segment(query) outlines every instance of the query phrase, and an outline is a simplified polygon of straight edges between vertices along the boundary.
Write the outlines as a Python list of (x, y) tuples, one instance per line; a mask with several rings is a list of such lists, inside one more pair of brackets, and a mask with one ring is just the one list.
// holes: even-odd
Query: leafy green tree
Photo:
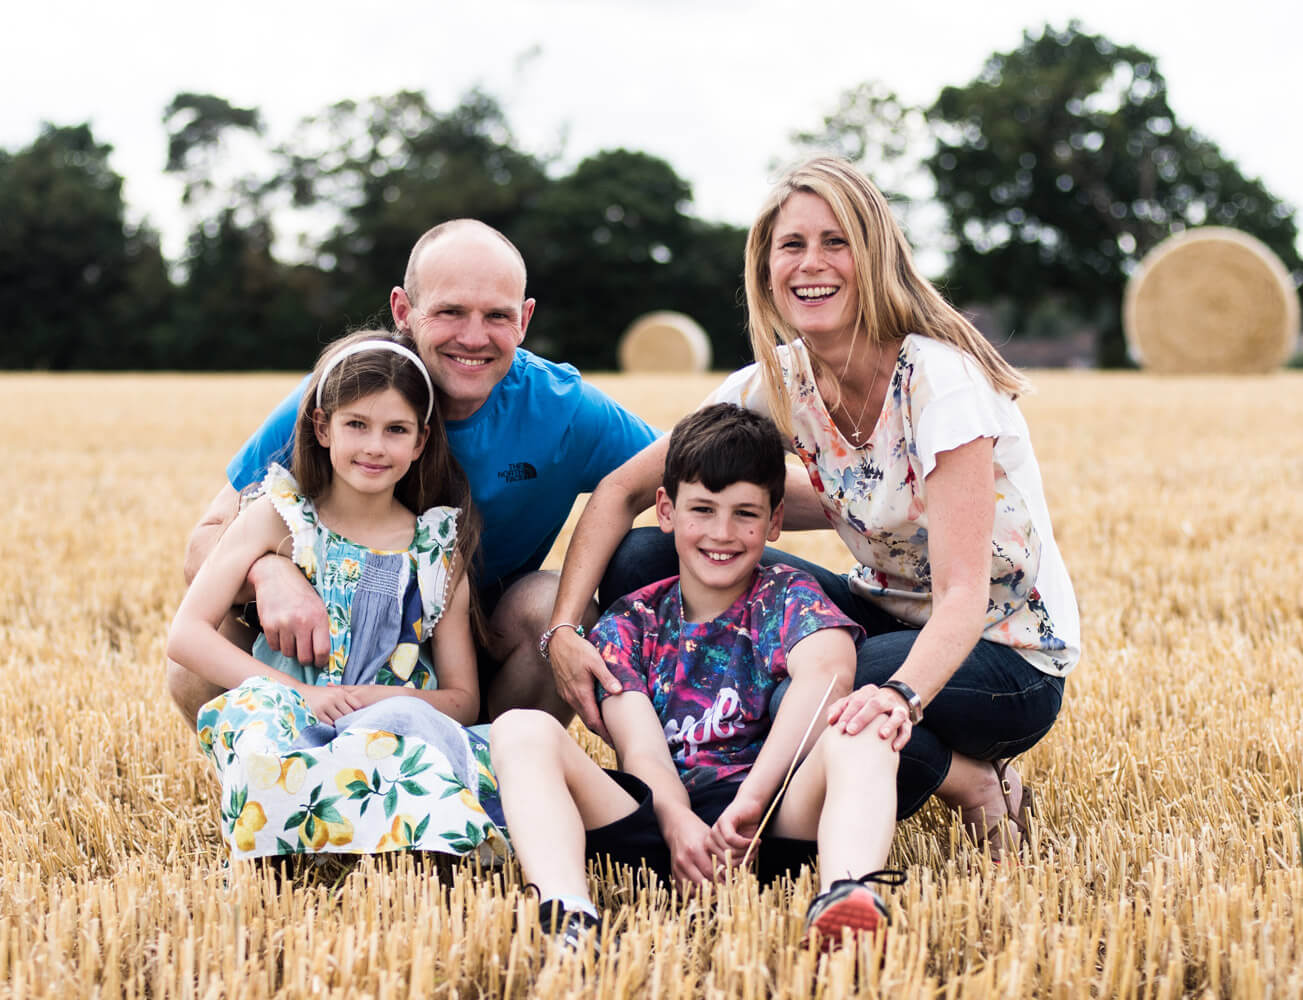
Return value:
[(555, 181), (539, 195), (521, 225), (519, 239), (530, 268), (530, 293), (540, 301), (530, 333), (530, 344), (541, 352), (585, 367), (615, 368), (619, 335), (639, 315), (657, 309), (677, 309), (694, 317), (710, 333), (718, 365), (733, 365), (747, 355), (739, 302), (744, 232), (734, 227), (710, 225), (688, 215), (692, 189), (665, 161), (643, 153), (620, 150), (601, 152), (582, 161), (570, 174)]
[(927, 224), (922, 211), (936, 191), (922, 160), (933, 151), (934, 138), (923, 108), (907, 103), (880, 81), (870, 79), (842, 93), (836, 109), (824, 117), (819, 128), (794, 132), (789, 138), (799, 157), (828, 153), (840, 156), (858, 165), (888, 199), (896, 217), (916, 247)]
[(239, 108), (219, 96), (182, 92), (164, 110), (163, 120), (169, 138), (166, 171), (184, 180), (182, 202), (197, 214), (182, 265), (185, 277), (169, 365), (178, 368), (302, 368), (311, 364), (322, 342), (340, 333), (326, 315), (313, 311), (323, 307), (323, 277), (310, 265), (294, 266), (283, 263), (274, 256), (273, 200), (277, 180), (269, 151), (264, 151), (264, 173), (250, 168), (258, 148), (234, 148), (240, 139), (260, 140), (265, 129), (257, 108)]
[(543, 162), (516, 149), (504, 114), (494, 98), (473, 89), (450, 113), (438, 113), (421, 93), (405, 92), (364, 102), (344, 101), (303, 122), (292, 142), (281, 147), (282, 172), (278, 181), (289, 188), (297, 207), (326, 206), (340, 210), (339, 222), (317, 248), (317, 263), (333, 274), (335, 293), (332, 311), (353, 324), (385, 318), (388, 290), (402, 280), (411, 246), (425, 229), (452, 218), (475, 217), (509, 234), (533, 199), (548, 183)]
[(1258, 237), (1281, 258), (1299, 281), (1303, 277), (1293, 211), (1254, 179), (1246, 178), (1214, 143), (1179, 121), (1169, 105), (1166, 83), (1150, 53), (1086, 33), (1074, 22), (1061, 32), (1047, 27), (1038, 38), (1026, 33), (1018, 49), (992, 55), (976, 78), (964, 87), (945, 87), (928, 113), (937, 135), (936, 149), (928, 161), (955, 240), (948, 290), (962, 301), (1007, 300), (1015, 306), (1014, 324), (1021, 325), (1037, 306), (1053, 301), (1101, 330), (1100, 361), (1108, 365), (1126, 362), (1119, 309), (1127, 276), (1147, 251), (1173, 232), (1207, 223), (1232, 226)]
[[(168, 135), (168, 156), (164, 172), (183, 177), (185, 184), (181, 201), (187, 205), (218, 190), (217, 175), (220, 166), (223, 147), (233, 133), (244, 133), (259, 137), (265, 132), (262, 117), (258, 108), (241, 108), (218, 96), (184, 92), (176, 95), (164, 111), (163, 119)], [(243, 198), (257, 200), (261, 187), (246, 173), (237, 183)]]
[(321, 346), (343, 331), (314, 317), (313, 306), (320, 307), (327, 279), (311, 266), (294, 267), (278, 261), (272, 253), (273, 231), (267, 219), (257, 219), (248, 225), (238, 222), (235, 208), (228, 208), (216, 219), (199, 226), (190, 237), (186, 257), (187, 279), (177, 312), (180, 346), (171, 359), (170, 367), (189, 369), (303, 369), (310, 366)]
[(144, 226), (132, 227), (125, 222), (121, 177), (108, 165), (111, 146), (96, 141), (88, 124), (65, 127), (46, 124), (32, 145), (15, 153), (0, 153), (0, 368), (138, 368), (154, 366), (165, 349), (173, 292), (154, 233)]

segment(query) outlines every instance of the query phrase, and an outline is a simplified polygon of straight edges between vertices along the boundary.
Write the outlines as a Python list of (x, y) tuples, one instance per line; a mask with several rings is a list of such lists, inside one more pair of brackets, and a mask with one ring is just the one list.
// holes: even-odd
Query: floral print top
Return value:
[[(292, 559), (321, 596), (327, 611), (332, 649), (326, 666), (308, 680), (319, 685), (344, 683), (345, 667), (355, 640), (353, 622), (354, 605), (368, 558), (391, 555), (370, 549), (333, 532), (319, 520), (313, 501), (302, 495), (291, 473), (274, 462), (268, 469), (262, 489), (286, 523), (292, 537)], [(419, 655), (421, 644), (443, 615), (454, 561), (458, 508), (433, 507), (418, 516), (413, 539), (401, 562), (403, 577), (399, 583), (402, 606), (402, 634), (374, 682), (428, 689), (438, 687), (433, 665)]]
[[(882, 412), (864, 444), (858, 447), (840, 433), (818, 391), (808, 353), (802, 342), (778, 349), (786, 386), (792, 400), (793, 439), (787, 443), (804, 464), (827, 517), (859, 563), (849, 576), (852, 588), (909, 626), (922, 627), (932, 612), (932, 587), (928, 545), (927, 477), (935, 467), (938, 454), (985, 436), (994, 440), (995, 513), (991, 552), (990, 589), (983, 638), (1015, 648), (1030, 664), (1043, 672), (1063, 677), (1076, 666), (1080, 650), (1078, 609), (1068, 574), (1054, 540), (1040, 476), (1026, 423), (1013, 400), (993, 388), (973, 361), (958, 348), (913, 333), (903, 339)], [(711, 397), (711, 402), (732, 402), (767, 415), (768, 405), (758, 365), (735, 372)]]
[[(684, 622), (678, 576), (649, 585), (617, 601), (594, 627), (590, 639), (624, 690), (647, 694), (662, 724), (669, 749), (684, 785), (691, 790), (722, 782), (740, 782), (753, 765), (771, 725), (768, 702), (778, 684), (787, 676), (787, 653), (804, 638), (825, 628), (846, 628), (858, 642), (864, 631), (837, 608), (807, 573), (779, 564), (757, 569), (750, 587), (721, 616), (706, 622)], [(599, 701), (608, 696), (598, 685)]]

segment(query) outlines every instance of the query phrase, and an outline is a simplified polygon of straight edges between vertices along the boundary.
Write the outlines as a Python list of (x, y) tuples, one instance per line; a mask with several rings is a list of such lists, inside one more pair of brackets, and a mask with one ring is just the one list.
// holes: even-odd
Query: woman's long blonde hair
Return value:
[[(849, 243), (855, 267), (859, 303), (852, 338), (865, 337), (870, 345), (892, 342), (912, 332), (948, 343), (970, 355), (994, 387), (1014, 398), (1029, 389), (1029, 384), (991, 345), (914, 267), (911, 251), (881, 192), (848, 162), (837, 157), (819, 156), (790, 169), (770, 193), (748, 235), (745, 253), (745, 286), (751, 347), (761, 370), (771, 414), (781, 430), (791, 437), (791, 401), (783, 378), (777, 350), (779, 342), (790, 345), (801, 336), (779, 313), (770, 284), (769, 257), (777, 215), (789, 197), (798, 192), (810, 192), (826, 201)], [(837, 380), (811, 351), (811, 361), (821, 375)]]

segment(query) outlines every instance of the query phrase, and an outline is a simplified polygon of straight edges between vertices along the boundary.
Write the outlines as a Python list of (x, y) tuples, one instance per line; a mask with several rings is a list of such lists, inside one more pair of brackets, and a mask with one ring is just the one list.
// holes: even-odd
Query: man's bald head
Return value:
[(499, 231), (476, 219), (464, 218), (446, 221), (426, 231), (413, 246), (407, 265), (403, 285), (409, 299), (413, 304), (417, 304), (421, 291), (419, 286), (420, 262), (426, 250), (440, 240), (454, 235), (476, 242), (480, 240), (496, 241), (506, 248), (519, 268), (520, 275), (521, 297), (523, 301), (526, 281), (526, 267), (523, 257), (513, 243)]

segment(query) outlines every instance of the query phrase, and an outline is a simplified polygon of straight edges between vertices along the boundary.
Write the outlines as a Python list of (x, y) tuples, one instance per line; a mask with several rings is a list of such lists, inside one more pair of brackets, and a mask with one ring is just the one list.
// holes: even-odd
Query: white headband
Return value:
[(321, 409), (323, 387), (332, 370), (346, 358), (365, 351), (376, 350), (388, 350), (407, 358), (417, 367), (425, 381), (429, 395), (425, 423), (428, 424), (432, 414), (434, 390), (429, 374), (423, 362), (414, 352), (400, 344), (387, 340), (378, 339), (359, 342), (341, 350), (331, 357), (324, 367), (316, 388), (316, 406)]

